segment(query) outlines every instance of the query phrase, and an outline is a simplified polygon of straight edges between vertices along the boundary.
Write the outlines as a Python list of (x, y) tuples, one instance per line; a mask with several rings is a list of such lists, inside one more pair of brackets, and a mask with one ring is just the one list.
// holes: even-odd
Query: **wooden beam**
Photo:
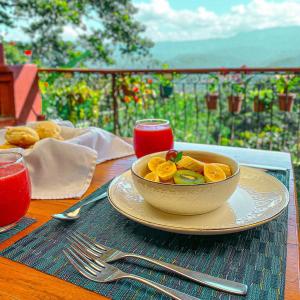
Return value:
[(240, 67), (238, 68), (206, 68), (184, 69), (101, 69), (67, 68), (39, 68), (37, 72), (58, 73), (76, 73), (74, 72), (83, 73), (88, 73), (111, 74), (120, 74), (124, 75), (129, 74), (151, 74), (155, 73), (174, 74), (172, 73), (181, 74), (195, 74), (218, 73), (222, 74), (237, 73), (289, 73), (300, 74), (300, 68), (285, 67), (263, 68), (256, 68)]
[(5, 64), (4, 49), (4, 48), (2, 43), (0, 43), (0, 66), (6, 65)]

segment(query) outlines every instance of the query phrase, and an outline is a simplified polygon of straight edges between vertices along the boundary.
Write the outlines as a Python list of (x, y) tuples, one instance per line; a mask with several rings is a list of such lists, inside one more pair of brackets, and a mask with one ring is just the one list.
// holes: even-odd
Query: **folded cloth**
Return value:
[[(81, 197), (85, 193), (89, 186), (92, 179), (96, 164), (109, 160), (127, 156), (134, 154), (133, 147), (122, 139), (102, 129), (93, 127), (85, 129), (74, 128), (70, 122), (61, 124), (63, 141), (48, 138), (40, 141), (34, 145), (33, 149), (25, 149), (17, 148), (1, 151), (15, 151), (23, 154), (25, 162), (29, 170), (32, 186), (32, 199), (52, 199), (75, 198)], [(0, 131), (0, 143), (4, 144), (5, 129)], [(32, 122), (29, 126), (33, 126)]]
[(97, 153), (97, 163), (100, 163), (109, 160), (131, 155), (135, 154), (134, 153), (132, 145), (129, 144), (117, 136), (99, 128), (91, 127), (87, 129), (74, 129), (66, 127), (62, 127), (62, 136), (69, 138), (66, 142), (74, 144), (83, 145), (95, 150)]

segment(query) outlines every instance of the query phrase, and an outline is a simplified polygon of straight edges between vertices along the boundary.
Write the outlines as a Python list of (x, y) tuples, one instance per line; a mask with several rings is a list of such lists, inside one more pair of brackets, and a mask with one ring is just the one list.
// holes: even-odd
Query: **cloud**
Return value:
[(204, 6), (200, 6), (195, 10), (181, 9), (183, 10), (174, 10), (170, 5), (168, 0), (152, 0), (147, 3), (136, 3), (135, 6), (139, 9), (136, 18), (146, 26), (146, 36), (155, 41), (164, 41), (193, 40), (217, 38), (223, 38), (235, 35), (239, 32), (278, 27), (291, 26), (300, 26), (300, 0), (284, 0), (280, 2), (274, 2), (270, 0), (252, 0), (247, 4), (234, 5), (227, 13), (219, 15), (212, 11), (207, 10)]

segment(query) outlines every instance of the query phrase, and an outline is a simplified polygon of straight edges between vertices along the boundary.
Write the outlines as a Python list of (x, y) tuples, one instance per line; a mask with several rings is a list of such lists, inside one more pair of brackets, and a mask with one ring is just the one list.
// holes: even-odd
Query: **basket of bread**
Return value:
[(8, 127), (6, 130), (4, 138), (5, 138), (5, 142), (1, 145), (0, 144), (0, 149), (22, 148), (24, 149), (33, 148), (35, 144), (44, 139), (48, 138), (52, 138), (58, 140), (64, 140), (61, 134), (62, 129), (60, 125), (52, 121), (40, 121), (42, 122), (37, 122), (29, 126)]
[(134, 154), (133, 147), (120, 138), (100, 128), (91, 127), (87, 128), (75, 128), (71, 122), (67, 121), (41, 121), (22, 126), (10, 127), (0, 130), (0, 152), (17, 152), (22, 154), (29, 171), (32, 185), (32, 199), (57, 199), (79, 197), (86, 191), (92, 179), (96, 164), (112, 159), (123, 157)]

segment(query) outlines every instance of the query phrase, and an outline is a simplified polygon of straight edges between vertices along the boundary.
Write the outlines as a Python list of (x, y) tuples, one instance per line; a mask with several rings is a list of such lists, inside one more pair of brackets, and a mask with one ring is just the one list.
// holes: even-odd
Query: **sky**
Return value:
[(155, 41), (199, 40), (230, 37), (242, 32), (270, 28), (289, 26), (300, 26), (300, 0), (132, 0), (138, 10), (136, 18), (145, 25), (147, 29), (145, 35)]
[[(226, 38), (233, 36), (239, 33), (255, 30), (288, 26), (300, 26), (300, 0), (132, 0), (134, 5), (139, 8), (135, 18), (147, 27), (144, 35), (148, 37), (155, 42), (164, 41), (201, 40), (206, 39)], [(27, 40), (26, 36), (20, 30), (12, 30), (0, 34), (5, 35), (7, 40)], [(64, 38), (74, 40), (78, 35), (78, 30), (67, 25), (64, 30)]]

